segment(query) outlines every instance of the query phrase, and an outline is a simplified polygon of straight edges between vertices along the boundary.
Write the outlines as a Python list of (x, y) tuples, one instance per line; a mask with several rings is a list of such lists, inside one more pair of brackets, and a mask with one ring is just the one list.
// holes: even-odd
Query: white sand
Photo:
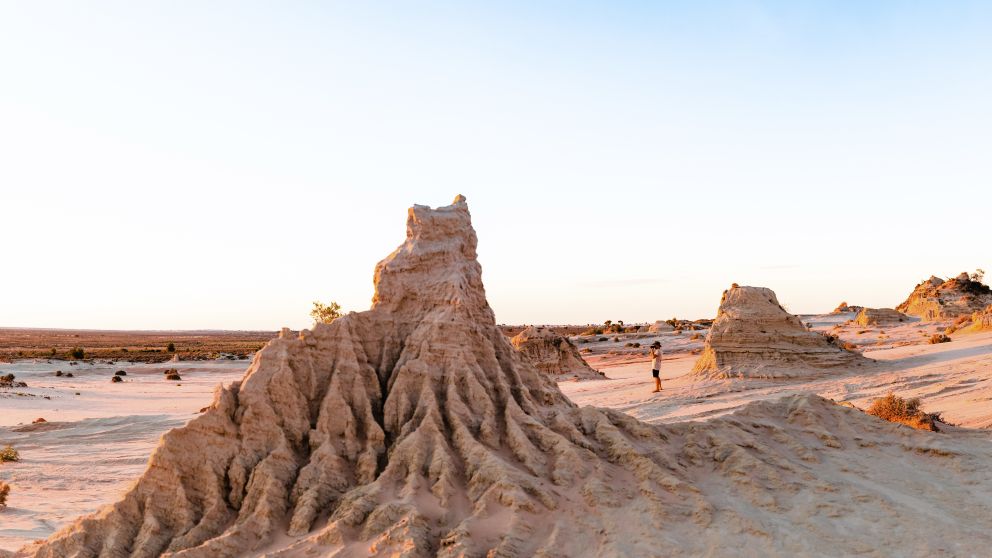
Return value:
[[(10, 443), (20, 452), (21, 462), (0, 464), (0, 479), (12, 485), (7, 507), (0, 517), (0, 549), (14, 550), (32, 540), (44, 538), (76, 517), (117, 499), (145, 468), (149, 456), (163, 432), (183, 425), (211, 400), (215, 385), (241, 378), (250, 361), (219, 360), (155, 364), (82, 364), (72, 367), (66, 362), (27, 361), (0, 365), (0, 374), (12, 373), (29, 387), (0, 390), (0, 447)], [(183, 379), (179, 382), (164, 380), (162, 370), (176, 367)], [(110, 379), (118, 369), (128, 372), (122, 383), (112, 383)], [(73, 373), (74, 378), (54, 377), (54, 370)], [(46, 418), (47, 424), (30, 424), (37, 417)]]

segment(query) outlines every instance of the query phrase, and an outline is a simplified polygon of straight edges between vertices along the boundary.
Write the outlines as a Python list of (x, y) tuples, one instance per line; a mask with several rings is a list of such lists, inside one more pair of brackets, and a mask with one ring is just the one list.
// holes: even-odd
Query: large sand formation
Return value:
[[(992, 543), (992, 534), (974, 522), (992, 515), (992, 491), (984, 458), (965, 443), (887, 423), (814, 396), (794, 396), (774, 402), (754, 403), (731, 415), (703, 423), (648, 425), (616, 411), (575, 406), (501, 335), (485, 297), (467, 205), (461, 197), (453, 205), (434, 210), (417, 205), (409, 211), (407, 241), (376, 267), (373, 309), (271, 341), (257, 356), (243, 379), (219, 390), (209, 411), (163, 437), (145, 472), (121, 499), (18, 554), (41, 557), (87, 557), (378, 556), (518, 556), (825, 555), (865, 554), (880, 549), (889, 554), (985, 553)], [(751, 289), (739, 295), (759, 295), (777, 306), (768, 289)]]
[(935, 321), (969, 315), (980, 311), (992, 303), (992, 289), (983, 283), (971, 279), (968, 273), (962, 273), (958, 276), (946, 281), (934, 276), (916, 286), (914, 290), (904, 302), (897, 306), (896, 310), (912, 316), (920, 317), (923, 321)]
[(723, 294), (717, 317), (707, 337), (704, 350), (692, 369), (694, 374), (710, 378), (793, 377), (809, 375), (819, 369), (858, 365), (868, 360), (859, 354), (847, 350), (838, 345), (836, 339), (816, 332), (809, 331), (799, 318), (789, 313), (780, 305), (774, 292), (767, 288), (734, 285)]
[(577, 378), (582, 379), (601, 379), (606, 378), (603, 374), (592, 368), (584, 361), (575, 345), (571, 343), (567, 337), (557, 334), (549, 328), (529, 326), (511, 339), (511, 343), (515, 348), (526, 356), (537, 369), (553, 376), (556, 380)]

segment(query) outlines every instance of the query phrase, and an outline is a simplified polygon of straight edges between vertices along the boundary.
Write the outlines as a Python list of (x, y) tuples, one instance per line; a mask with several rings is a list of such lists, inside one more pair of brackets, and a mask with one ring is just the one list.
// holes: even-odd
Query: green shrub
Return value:
[(167, 346), (166, 351), (172, 353), (176, 351), (176, 347), (174, 343), (173, 342), (169, 342)]

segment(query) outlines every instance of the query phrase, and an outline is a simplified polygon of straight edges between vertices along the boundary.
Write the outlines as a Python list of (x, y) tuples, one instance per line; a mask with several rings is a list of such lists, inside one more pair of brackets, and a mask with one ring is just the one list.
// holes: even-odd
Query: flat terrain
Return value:
[[(255, 352), (269, 340), (277, 336), (277, 332), (257, 331), (138, 331), (74, 330), (27, 328), (0, 328), (0, 363), (19, 359), (36, 358), (67, 360), (125, 360), (133, 362), (161, 362), (173, 359), (176, 354), (180, 360), (195, 360), (212, 359), (221, 356), (246, 357)], [(83, 349), (83, 357), (73, 356), (72, 351), (78, 348)], [(175, 353), (167, 351), (169, 343), (174, 343)]]

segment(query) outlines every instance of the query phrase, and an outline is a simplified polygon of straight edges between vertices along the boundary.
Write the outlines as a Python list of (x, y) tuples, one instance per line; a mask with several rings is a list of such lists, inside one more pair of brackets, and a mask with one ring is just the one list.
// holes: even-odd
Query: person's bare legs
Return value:
[(658, 392), (662, 390), (660, 378), (659, 377), (655, 377), (654, 379), (655, 383), (655, 388), (654, 392)]

